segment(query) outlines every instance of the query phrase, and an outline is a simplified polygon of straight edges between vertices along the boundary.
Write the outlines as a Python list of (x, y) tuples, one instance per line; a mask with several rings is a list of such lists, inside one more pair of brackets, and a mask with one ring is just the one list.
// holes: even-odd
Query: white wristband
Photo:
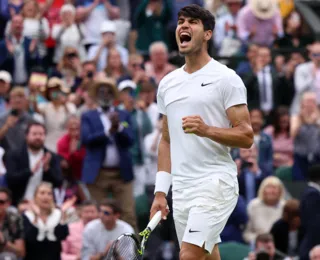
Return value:
[(157, 192), (162, 192), (166, 194), (167, 195), (169, 191), (171, 185), (172, 177), (170, 173), (164, 171), (161, 171), (157, 172), (156, 176), (155, 189), (154, 194)]

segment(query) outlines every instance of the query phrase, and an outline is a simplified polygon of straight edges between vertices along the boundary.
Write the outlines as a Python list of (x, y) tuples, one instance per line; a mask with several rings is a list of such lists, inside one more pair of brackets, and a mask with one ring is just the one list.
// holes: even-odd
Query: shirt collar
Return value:
[[(115, 111), (115, 107), (113, 106), (112, 105), (108, 111), (106, 111), (106, 113), (114, 112)], [(100, 114), (103, 113), (104, 113), (103, 109), (100, 107), (98, 107), (97, 110)]]
[(314, 188), (320, 192), (320, 185), (318, 183), (312, 182), (308, 182), (308, 184), (309, 186)]

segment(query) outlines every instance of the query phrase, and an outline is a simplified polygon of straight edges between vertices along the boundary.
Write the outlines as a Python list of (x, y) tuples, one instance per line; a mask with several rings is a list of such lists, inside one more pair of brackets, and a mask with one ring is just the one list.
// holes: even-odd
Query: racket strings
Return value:
[(139, 246), (135, 240), (132, 237), (128, 236), (123, 236), (123, 237), (115, 242), (110, 249), (108, 254), (107, 256), (107, 260), (141, 260), (142, 258), (139, 252)]

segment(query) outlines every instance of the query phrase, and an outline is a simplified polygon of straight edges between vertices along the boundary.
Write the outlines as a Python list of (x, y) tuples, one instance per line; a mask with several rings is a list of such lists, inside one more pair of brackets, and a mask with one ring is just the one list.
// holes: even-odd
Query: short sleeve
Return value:
[(163, 95), (161, 87), (162, 86), (162, 82), (161, 81), (158, 88), (157, 97), (157, 104), (159, 113), (160, 113), (164, 115), (166, 115), (166, 113), (164, 101)]
[(237, 74), (233, 73), (233, 74), (227, 77), (226, 76), (222, 86), (222, 91), (221, 89), (222, 95), (223, 103), (225, 110), (226, 110), (231, 107), (236, 105), (247, 104), (247, 93), (246, 88), (240, 77)]

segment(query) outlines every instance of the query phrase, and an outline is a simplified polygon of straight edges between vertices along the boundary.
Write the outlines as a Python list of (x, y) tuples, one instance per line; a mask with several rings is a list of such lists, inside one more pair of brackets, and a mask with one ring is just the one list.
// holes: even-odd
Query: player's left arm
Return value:
[(231, 123), (233, 128), (220, 128), (212, 126), (207, 125), (200, 116), (190, 116), (183, 118), (183, 128), (185, 133), (192, 133), (202, 137), (205, 137), (223, 145), (231, 147), (244, 148), (250, 148), (253, 143), (253, 138), (254, 134), (251, 126), (249, 112), (246, 104), (242, 104), (238, 105), (232, 106), (226, 110), (227, 116)]

